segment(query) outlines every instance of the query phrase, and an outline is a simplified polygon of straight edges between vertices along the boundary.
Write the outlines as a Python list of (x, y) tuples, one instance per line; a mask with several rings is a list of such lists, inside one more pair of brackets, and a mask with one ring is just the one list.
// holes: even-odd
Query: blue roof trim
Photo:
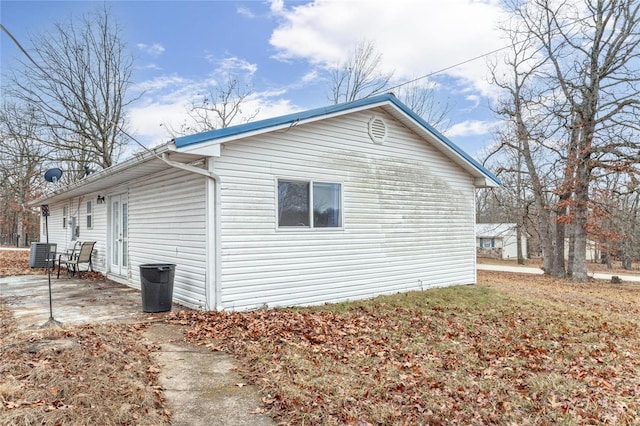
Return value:
[(281, 116), (248, 123), (186, 136), (175, 138), (175, 146), (179, 148), (203, 142), (268, 128), (296, 122), (322, 116), (341, 112), (360, 107), (391, 100), (395, 96), (386, 94), (351, 102), (313, 109)]
[(180, 148), (213, 140), (294, 123), (300, 121), (337, 113), (368, 106), (390, 102), (427, 130), (432, 133), (446, 145), (497, 184), (501, 182), (496, 176), (481, 165), (474, 159), (429, 124), (391, 94), (383, 94), (346, 103), (323, 107), (291, 114), (215, 130), (175, 138), (175, 147)]

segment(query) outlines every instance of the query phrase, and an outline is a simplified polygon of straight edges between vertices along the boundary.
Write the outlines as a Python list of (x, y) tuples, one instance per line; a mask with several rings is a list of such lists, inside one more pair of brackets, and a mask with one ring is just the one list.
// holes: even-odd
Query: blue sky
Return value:
[[(384, 68), (394, 71), (395, 84), (457, 64), (505, 45), (496, 29), (502, 14), (497, 0), (342, 0), (274, 1), (119, 1), (105, 2), (120, 25), (122, 38), (135, 58), (133, 91), (144, 90), (144, 95), (130, 106), (128, 113), (131, 133), (145, 145), (154, 145), (172, 139), (168, 128), (177, 128), (186, 116), (186, 107), (200, 94), (222, 82), (229, 71), (251, 81), (255, 92), (244, 108), (245, 113), (259, 110), (258, 118), (266, 118), (330, 104), (328, 70), (352, 51), (353, 46), (363, 40), (371, 40), (382, 55)], [(434, 87), (436, 100), (450, 105), (449, 123), (444, 133), (455, 143), (476, 158), (482, 149), (492, 142), (491, 130), (497, 123), (489, 108), (490, 100), (497, 94), (487, 82), (487, 60), (481, 59), (448, 70), (421, 81)], [(0, 5), (0, 22), (27, 48), (30, 36), (51, 29), (55, 22), (65, 22), (102, 6), (102, 2), (80, 1), (2, 1)], [(3, 32), (0, 36), (0, 60), (4, 85), (6, 75), (15, 65), (20, 52)]]

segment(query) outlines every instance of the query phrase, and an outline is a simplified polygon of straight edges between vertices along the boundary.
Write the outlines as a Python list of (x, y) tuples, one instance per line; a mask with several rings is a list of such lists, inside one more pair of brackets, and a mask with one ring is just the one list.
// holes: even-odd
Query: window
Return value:
[(494, 248), (495, 246), (495, 239), (491, 238), (492, 239), (486, 238), (481, 238), (480, 241), (480, 247), (483, 248)]
[(87, 229), (91, 229), (92, 227), (92, 201), (87, 201), (86, 208), (86, 227)]
[(65, 228), (67, 227), (67, 221), (68, 211), (68, 207), (66, 206), (63, 207), (62, 222), (62, 227)]
[(334, 183), (301, 181), (289, 180), (278, 180), (278, 227), (287, 227), (329, 228), (342, 226), (341, 197), (342, 184)]

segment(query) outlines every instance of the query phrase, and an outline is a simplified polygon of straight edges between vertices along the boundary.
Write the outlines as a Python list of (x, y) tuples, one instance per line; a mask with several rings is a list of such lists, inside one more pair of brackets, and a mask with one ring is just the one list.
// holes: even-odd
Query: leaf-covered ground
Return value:
[[(0, 293), (0, 425), (169, 425), (170, 415), (166, 408), (163, 394), (157, 378), (160, 369), (150, 356), (156, 348), (143, 343), (141, 332), (144, 326), (127, 324), (102, 324), (33, 330), (19, 330), (11, 313), (4, 303)], [(0, 251), (0, 275), (18, 275), (38, 272), (28, 267), (28, 252)]]
[[(593, 282), (582, 285), (547, 277), (479, 271), (479, 284), (383, 297), (368, 301), (311, 308), (234, 313), (186, 312), (172, 315), (171, 321), (189, 325), (188, 339), (216, 350), (230, 351), (239, 361), (239, 370), (263, 391), (265, 410), (284, 424), (359, 424), (412, 425), (465, 424), (533, 425), (552, 424), (577, 425), (640, 425), (640, 285)], [(0, 424), (166, 424), (168, 417), (156, 377), (159, 369), (150, 359), (151, 347), (142, 344), (138, 328), (130, 325), (97, 325), (26, 333), (17, 331), (10, 312), (0, 302), (0, 357)], [(0, 276), (28, 271), (28, 251), (22, 260), (8, 259), (0, 250)]]
[(35, 274), (43, 274), (47, 272), (44, 268), (29, 268), (29, 251), (23, 250), (0, 250), (0, 277), (7, 276), (11, 276)]
[(243, 373), (263, 390), (265, 403), (272, 415), (287, 424), (489, 424), (517, 425), (562, 424), (572, 425), (599, 424), (640, 425), (640, 286), (594, 283), (579, 285), (546, 277), (480, 272), (481, 285), (439, 289), (380, 298), (365, 302), (327, 306), (313, 309), (273, 310), (240, 313), (184, 312), (173, 315), (175, 322), (191, 326), (187, 338), (212, 349), (232, 352), (241, 362)]
[(3, 322), (3, 334), (0, 340), (2, 359), (0, 366), (0, 425), (159, 425), (168, 424), (169, 414), (164, 408), (163, 394), (157, 378), (160, 369), (149, 357), (151, 349), (142, 343), (139, 329), (134, 326), (118, 324), (93, 325), (48, 329), (27, 333), (15, 331), (5, 334), (7, 323)]

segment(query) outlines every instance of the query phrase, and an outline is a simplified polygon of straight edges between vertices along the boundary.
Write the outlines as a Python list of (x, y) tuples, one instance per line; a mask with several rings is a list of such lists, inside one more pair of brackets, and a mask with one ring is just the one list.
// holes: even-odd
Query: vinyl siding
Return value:
[[(128, 273), (126, 277), (111, 277), (119, 281), (124, 280), (131, 287), (140, 289), (139, 265), (146, 263), (175, 263), (176, 267), (173, 296), (175, 301), (191, 308), (202, 308), (205, 304), (205, 274), (207, 261), (205, 247), (205, 178), (186, 172), (173, 169), (99, 193), (106, 197), (105, 204), (96, 204), (98, 192), (51, 205), (49, 221), (49, 241), (58, 243), (58, 252), (73, 247), (70, 227), (62, 228), (63, 207), (68, 206), (69, 216), (77, 216), (80, 226), (80, 235), (78, 239), (82, 241), (96, 241), (93, 258), (94, 270), (108, 274), (108, 257), (106, 252), (109, 235), (109, 195), (127, 194), (129, 239), (128, 248)], [(93, 201), (93, 225), (91, 229), (86, 228), (86, 203), (89, 199)], [(44, 224), (42, 220), (41, 241), (45, 241)]]
[[(75, 241), (71, 239), (72, 231), (68, 224), (66, 228), (63, 228), (62, 218), (64, 205), (68, 207), (68, 217), (76, 216), (80, 228), (79, 241), (96, 241), (94, 248), (92, 261), (94, 270), (104, 273), (106, 272), (106, 216), (107, 204), (98, 205), (96, 201), (98, 193), (92, 193), (81, 197), (77, 197), (63, 202), (50, 205), (49, 230), (49, 241), (59, 244), (57, 248), (58, 252), (63, 252), (73, 247)], [(92, 221), (92, 227), (88, 230), (86, 221), (87, 211), (86, 204), (88, 200), (92, 201), (93, 214)], [(46, 241), (44, 219), (41, 222), (41, 241)]]
[[(447, 285), (475, 282), (474, 190), (472, 178), (430, 146), (384, 112), (377, 112), (387, 123), (389, 136), (383, 145), (375, 144), (369, 139), (367, 124), (372, 115), (370, 111), (351, 114), (242, 140), (224, 145), (221, 157), (215, 160), (215, 172), (221, 177), (222, 219), (222, 306), (227, 309), (248, 309), (269, 306), (304, 305), (371, 297), (377, 295)], [(334, 182), (343, 184), (343, 229), (276, 229), (277, 178)]]
[(139, 265), (149, 263), (169, 263), (176, 264), (173, 295), (175, 301), (193, 308), (202, 308), (205, 304), (206, 238), (205, 222), (206, 209), (205, 202), (205, 177), (178, 170), (170, 170), (130, 184), (128, 193), (129, 249), (130, 284), (140, 289), (140, 276)]

